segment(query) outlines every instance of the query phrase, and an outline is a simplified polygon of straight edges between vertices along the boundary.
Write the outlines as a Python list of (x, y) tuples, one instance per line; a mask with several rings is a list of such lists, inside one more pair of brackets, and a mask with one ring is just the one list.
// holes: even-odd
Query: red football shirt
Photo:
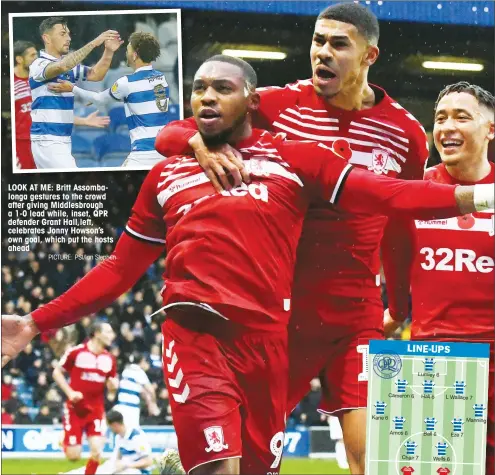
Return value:
[(32, 120), (31, 119), (31, 105), (32, 101), (31, 92), (29, 85), (29, 78), (20, 78), (14, 74), (14, 90), (15, 112), (15, 133), (17, 139), (30, 140), (30, 132)]
[[(194, 157), (175, 156), (163, 161), (155, 167), (144, 181), (126, 229), (131, 236), (154, 242), (168, 244), (162, 295), (165, 305), (193, 302), (211, 311), (228, 314), (229, 318), (249, 326), (261, 328), (268, 324), (287, 324), (290, 313), (291, 286), (297, 245), (308, 200), (299, 176), (310, 185), (321, 190), (321, 196), (336, 201), (343, 176), (350, 168), (345, 161), (314, 143), (287, 142), (265, 131), (255, 130), (252, 137), (237, 146), (254, 178), (252, 184), (217, 194)], [(287, 162), (299, 169), (297, 176)], [(323, 187), (317, 186), (317, 177), (323, 183)], [(201, 233), (197, 232), (201, 222)]]
[(442, 468), (442, 467), (437, 470), (437, 472), (438, 474), (443, 475), (448, 475), (450, 472), (451, 471), (447, 468)]
[[(281, 88), (275, 87), (261, 88), (261, 102), (259, 115), (265, 125), (278, 132), (285, 132), (289, 139), (318, 141), (330, 146), (336, 139), (343, 138), (350, 143), (352, 151), (349, 163), (376, 173), (406, 179), (421, 179), (428, 154), (427, 141), (424, 130), (416, 119), (377, 86), (372, 86), (377, 97), (377, 104), (371, 108), (358, 111), (347, 111), (327, 105), (315, 92), (311, 80), (303, 80)], [(298, 251), (293, 294), (311, 295), (315, 298), (329, 294), (354, 297), (371, 298), (378, 296), (379, 246), (387, 218), (377, 215), (351, 214), (337, 210), (327, 203), (321, 202), (310, 206), (305, 222)]]
[(95, 408), (104, 408), (104, 402), (105, 384), (108, 378), (116, 376), (116, 360), (114, 356), (106, 350), (98, 354), (93, 353), (88, 347), (87, 343), (68, 349), (60, 361), (60, 365), (70, 374), (70, 385), (73, 390), (81, 392), (84, 396), (82, 400), (76, 403), (67, 402), (70, 408), (80, 412), (89, 412)]
[(407, 467), (402, 467), (401, 470), (404, 475), (408, 475), (412, 474), (415, 470), (410, 466), (405, 466)]
[[(418, 242), (412, 277), (413, 318), (411, 336), (416, 339), (429, 338), (477, 338), (493, 340), (495, 327), (493, 318), (494, 298), (494, 215), (493, 211), (467, 215), (455, 218), (427, 221), (416, 221)], [(451, 184), (474, 184), (458, 182), (447, 172), (444, 164), (426, 170), (425, 179), (440, 183)], [(491, 163), (491, 173), (478, 183), (493, 183), (495, 179), (494, 165)]]

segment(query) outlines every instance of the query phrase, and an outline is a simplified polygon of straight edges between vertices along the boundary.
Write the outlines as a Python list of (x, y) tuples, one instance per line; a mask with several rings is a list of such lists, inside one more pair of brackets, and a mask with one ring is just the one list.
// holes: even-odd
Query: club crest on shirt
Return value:
[(205, 438), (209, 446), (205, 448), (205, 452), (219, 452), (225, 449), (228, 449), (228, 444), (224, 444), (224, 437), (223, 430), (221, 426), (214, 426), (204, 429)]
[(372, 159), (371, 164), (368, 168), (369, 170), (374, 172), (379, 175), (383, 173), (387, 175), (388, 171), (387, 166), (389, 158), (388, 152), (384, 151), (380, 149), (372, 149)]
[(169, 103), (169, 98), (167, 97), (167, 93), (166, 88), (161, 84), (159, 84), (155, 86), (154, 85), (153, 90), (156, 104), (158, 109), (162, 112), (166, 112), (168, 111)]

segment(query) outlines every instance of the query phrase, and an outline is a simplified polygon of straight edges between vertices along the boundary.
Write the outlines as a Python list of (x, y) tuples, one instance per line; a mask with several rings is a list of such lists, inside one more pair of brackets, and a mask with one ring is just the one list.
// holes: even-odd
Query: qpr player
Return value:
[(375, 175), (351, 166), (334, 150), (319, 144), (284, 140), (283, 136), (252, 128), (251, 115), (259, 105), (260, 98), (256, 90), (257, 76), (251, 66), (240, 59), (219, 55), (204, 62), (194, 77), (191, 106), (202, 135), (207, 142), (228, 142), (240, 149), (253, 182), (218, 194), (193, 156), (185, 155), (172, 156), (155, 165), (143, 183), (124, 234), (120, 239), (112, 256), (96, 267), (64, 294), (25, 317), (7, 316), (2, 317), (2, 365), (15, 356), (38, 332), (66, 325), (109, 304), (134, 284), (166, 248), (167, 254), (162, 297), (167, 314), (162, 330), (164, 339), (163, 365), (182, 462), (187, 472), (239, 474), (278, 473), (283, 452), (288, 378), (287, 328), (290, 315), (291, 291), (296, 249), (309, 201), (316, 195), (349, 212), (377, 210), (386, 215), (396, 213), (428, 219), (449, 216), (493, 206), (495, 192), (490, 185), (452, 186), (420, 181), (409, 182)]

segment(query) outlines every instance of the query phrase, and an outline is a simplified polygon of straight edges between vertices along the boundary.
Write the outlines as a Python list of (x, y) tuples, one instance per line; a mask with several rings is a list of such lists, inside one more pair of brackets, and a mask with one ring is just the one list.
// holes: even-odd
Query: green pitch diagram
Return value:
[(489, 344), (412, 341), (386, 341), (372, 340), (369, 347), (368, 364), (369, 370), (367, 429), (366, 475), (485, 475), (487, 417)]

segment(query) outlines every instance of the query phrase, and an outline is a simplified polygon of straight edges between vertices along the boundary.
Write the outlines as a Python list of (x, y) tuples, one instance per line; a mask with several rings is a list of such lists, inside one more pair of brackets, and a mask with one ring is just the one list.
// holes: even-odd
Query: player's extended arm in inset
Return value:
[(58, 364), (53, 371), (53, 378), (55, 382), (62, 390), (66, 395), (68, 399), (72, 402), (78, 402), (83, 398), (83, 394), (81, 392), (73, 390), (67, 381), (64, 375), (63, 370)]
[(114, 53), (123, 44), (123, 40), (120, 40), (120, 38), (110, 38), (105, 41), (105, 48), (101, 58), (94, 66), (90, 68), (89, 72), (87, 74), (87, 81), (99, 81), (103, 79), (110, 68)]
[(106, 106), (115, 103), (116, 99), (110, 94), (110, 89), (106, 89), (105, 91), (99, 92), (90, 91), (76, 86), (68, 81), (59, 80), (55, 83), (52, 83), (48, 85), (50, 91), (58, 93), (73, 92), (75, 97), (81, 100), (87, 105), (93, 104), (99, 109), (106, 110)]
[[(193, 152), (202, 168), (217, 192), (224, 190), (229, 190), (234, 186), (240, 186), (242, 182), (250, 183), (250, 177), (244, 165), (241, 154), (229, 144), (225, 144), (214, 147), (209, 147), (204, 143), (193, 118), (179, 121), (173, 121), (160, 131), (157, 137), (155, 145), (156, 150), (165, 157), (185, 153)], [(234, 179), (232, 184), (229, 180), (229, 174)]]
[[(99, 46), (108, 40), (121, 41), (118, 32), (113, 30), (108, 30), (101, 34), (96, 38), (78, 50), (68, 54), (61, 59), (50, 63), (46, 67), (44, 71), (44, 78), (48, 80), (56, 77), (59, 75), (69, 71), (84, 60), (91, 52), (95, 48)], [(90, 79), (94, 81), (99, 79)], [(101, 80), (104, 76), (104, 73), (101, 78)]]
[(98, 116), (98, 111), (94, 111), (86, 117), (74, 116), (74, 125), (93, 127), (98, 128), (104, 128), (108, 126), (110, 122), (109, 116)]
[(2, 317), (2, 332), (1, 337), (2, 367), (18, 354), (39, 332), (62, 327), (77, 321), (85, 315), (89, 315), (109, 305), (121, 295), (135, 284), (153, 262), (159, 257), (163, 250), (162, 246), (142, 242), (123, 234), (119, 240), (114, 251), (110, 257), (95, 267), (65, 293), (47, 304), (24, 317), (6, 315)]

